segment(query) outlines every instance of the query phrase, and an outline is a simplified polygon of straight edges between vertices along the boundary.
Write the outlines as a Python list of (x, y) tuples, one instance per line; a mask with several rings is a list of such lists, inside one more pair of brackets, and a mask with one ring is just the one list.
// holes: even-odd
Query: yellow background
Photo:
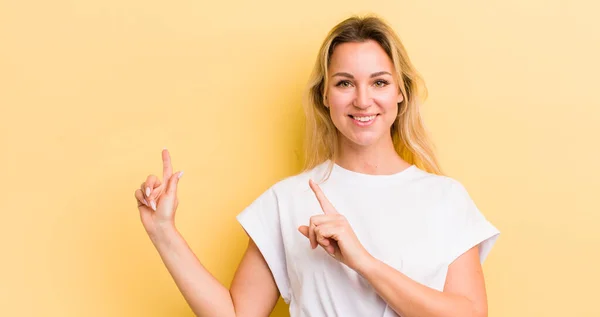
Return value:
[[(169, 147), (175, 170), (186, 170), (180, 183), (177, 225), (199, 258), (221, 282), (228, 286), (246, 245), (245, 234), (233, 217), (275, 181), (299, 171), (303, 122), (300, 98), (320, 44), (329, 29), (350, 14), (373, 12), (389, 20), (401, 37), (431, 91), (423, 112), (447, 174), (463, 182), (480, 209), (503, 233), (484, 266), (486, 275), (491, 316), (600, 316), (598, 303), (600, 224), (599, 191), (600, 99), (597, 95), (600, 48), (600, 6), (592, 1), (543, 1), (539, 0), (453, 1), (146, 1), (132, 0), (48, 1), (0, 1), (0, 138), (2, 175), (0, 217), (0, 316), (193, 316), (142, 228), (133, 194), (148, 174), (162, 175), (160, 149)], [(288, 316), (281, 301), (273, 316)]]

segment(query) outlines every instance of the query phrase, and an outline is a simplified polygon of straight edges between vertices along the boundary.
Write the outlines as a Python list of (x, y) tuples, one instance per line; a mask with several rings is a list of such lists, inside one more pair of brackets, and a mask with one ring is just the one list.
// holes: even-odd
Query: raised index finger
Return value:
[(172, 167), (170, 155), (167, 149), (166, 148), (162, 151), (163, 171), (163, 181), (166, 183), (170, 178), (172, 174)]
[(313, 179), (309, 179), (309, 185), (315, 194), (317, 199), (319, 202), (324, 213), (327, 214), (332, 214), (337, 213), (337, 212), (331, 203), (326, 197), (318, 185), (311, 180)]

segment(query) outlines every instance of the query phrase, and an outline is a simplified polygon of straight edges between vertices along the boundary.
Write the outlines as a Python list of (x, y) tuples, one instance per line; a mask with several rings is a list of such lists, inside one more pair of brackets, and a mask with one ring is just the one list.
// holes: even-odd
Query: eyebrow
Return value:
[[(339, 73), (335, 73), (332, 77), (340, 76), (342, 77), (346, 77), (352, 79), (354, 79), (354, 76), (351, 74), (344, 72), (337, 72)], [(373, 78), (382, 75), (388, 75), (392, 76), (392, 74), (386, 71), (382, 71), (371, 74), (370, 77)]]

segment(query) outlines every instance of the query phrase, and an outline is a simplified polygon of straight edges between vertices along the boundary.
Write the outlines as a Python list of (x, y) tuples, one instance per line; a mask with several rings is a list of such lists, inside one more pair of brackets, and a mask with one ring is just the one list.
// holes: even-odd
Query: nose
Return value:
[(356, 95), (354, 99), (354, 106), (361, 109), (365, 109), (369, 107), (372, 103), (372, 99), (371, 99), (368, 87), (361, 85), (354, 91), (356, 91)]

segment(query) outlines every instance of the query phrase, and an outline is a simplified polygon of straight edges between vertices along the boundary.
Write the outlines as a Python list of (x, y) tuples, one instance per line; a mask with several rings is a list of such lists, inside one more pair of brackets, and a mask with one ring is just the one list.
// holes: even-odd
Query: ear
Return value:
[(398, 104), (402, 102), (404, 99), (404, 97), (402, 93), (401, 92), (398, 94), (398, 98), (397, 102)]

